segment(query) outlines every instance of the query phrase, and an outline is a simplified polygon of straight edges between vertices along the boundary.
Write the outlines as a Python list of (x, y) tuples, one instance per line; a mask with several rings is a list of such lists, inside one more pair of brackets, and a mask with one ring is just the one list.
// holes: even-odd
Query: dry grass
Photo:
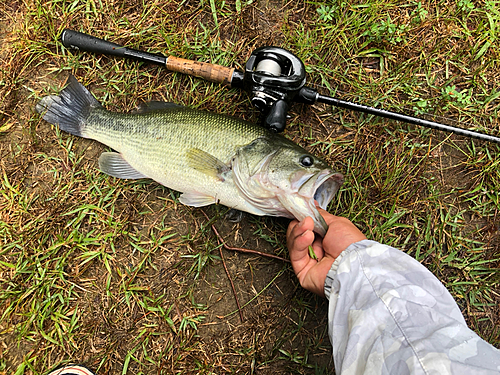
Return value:
[[(287, 220), (249, 217), (237, 225), (224, 221), (225, 207), (213, 206), (203, 212), (180, 205), (177, 193), (152, 183), (115, 180), (96, 171), (96, 161), (104, 146), (60, 133), (34, 114), (34, 105), (41, 96), (57, 91), (71, 71), (111, 110), (127, 111), (146, 100), (165, 100), (257, 121), (246, 94), (142, 64), (82, 53), (70, 54), (57, 40), (65, 26), (135, 48), (242, 68), (252, 50), (263, 45), (280, 45), (293, 51), (307, 64), (309, 84), (324, 93), (390, 109), (469, 123), (473, 127), (498, 135), (499, 93), (495, 85), (500, 71), (496, 23), (500, 21), (497, 3), (462, 0), (455, 5), (440, 1), (405, 3), (399, 1), (282, 3), (275, 1), (70, 2), (66, 1), (12, 1), (0, 16), (0, 287), (0, 373), (41, 374), (65, 362), (83, 363), (100, 373), (329, 373), (333, 367), (326, 330), (326, 303), (301, 289), (287, 264), (253, 255), (222, 252), (244, 310), (242, 323), (220, 260), (218, 240), (209, 226), (213, 223), (231, 246), (252, 248), (287, 257), (284, 243)], [(487, 144), (319, 105), (293, 107), (286, 135), (324, 158), (345, 175), (347, 181), (329, 211), (351, 218), (369, 237), (403, 249), (425, 264), (449, 287), (472, 328), (493, 345), (500, 345), (499, 310), (500, 208), (498, 146)]]

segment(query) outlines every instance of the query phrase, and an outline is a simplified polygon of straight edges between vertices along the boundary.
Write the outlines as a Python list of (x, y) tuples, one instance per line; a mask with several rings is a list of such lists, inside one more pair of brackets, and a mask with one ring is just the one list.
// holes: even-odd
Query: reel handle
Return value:
[(189, 60), (171, 56), (166, 57), (159, 54), (154, 54), (129, 48), (83, 33), (68, 29), (64, 29), (61, 35), (61, 42), (66, 48), (75, 49), (98, 54), (102, 54), (134, 59), (143, 62), (152, 63), (166, 67), (170, 71), (186, 74), (202, 78), (212, 82), (219, 83), (226, 85), (231, 86), (235, 73), (235, 69), (213, 64)]

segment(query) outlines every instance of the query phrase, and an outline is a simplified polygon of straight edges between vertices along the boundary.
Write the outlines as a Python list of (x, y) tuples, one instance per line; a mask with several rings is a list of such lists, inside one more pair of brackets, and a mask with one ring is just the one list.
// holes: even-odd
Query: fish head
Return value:
[(270, 183), (278, 188), (277, 197), (285, 209), (289, 211), (299, 222), (309, 216), (313, 218), (315, 226), (314, 230), (323, 237), (326, 233), (327, 226), (323, 218), (319, 213), (316, 207), (315, 201), (325, 210), (343, 182), (343, 176), (335, 171), (324, 161), (312, 155), (297, 145), (293, 144), (288, 147), (281, 147), (269, 164), (268, 175)]
[[(247, 182), (240, 189), (245, 191), (245, 195), (264, 212), (269, 215), (295, 218), (300, 221), (309, 216), (314, 220), (314, 231), (323, 236), (327, 233), (327, 225), (316, 207), (315, 201), (325, 210), (343, 182), (343, 176), (333, 170), (325, 161), (310, 154), (305, 149), (282, 137), (278, 136), (269, 139), (256, 140), (251, 150), (243, 156), (247, 159), (233, 170), (239, 186), (243, 180)], [(246, 177), (242, 177), (242, 168)], [(242, 163), (245, 167), (241, 168)]]

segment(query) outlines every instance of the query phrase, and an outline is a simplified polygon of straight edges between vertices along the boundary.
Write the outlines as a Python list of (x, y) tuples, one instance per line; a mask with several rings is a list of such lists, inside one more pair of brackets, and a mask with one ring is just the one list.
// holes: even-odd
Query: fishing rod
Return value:
[(292, 53), (282, 48), (276, 47), (261, 47), (253, 51), (245, 66), (244, 71), (219, 65), (189, 60), (172, 56), (163, 56), (129, 48), (83, 33), (65, 28), (61, 35), (62, 44), (67, 48), (94, 53), (133, 59), (138, 61), (160, 65), (171, 71), (199, 77), (212, 82), (219, 83), (235, 88), (243, 89), (251, 94), (251, 103), (263, 113), (263, 126), (277, 132), (283, 131), (286, 125), (287, 113), (293, 102), (311, 104), (318, 102), (382, 117), (474, 138), (500, 144), (500, 137), (422, 119), (415, 117), (342, 100), (334, 97), (322, 95), (312, 88), (305, 86), (306, 80), (305, 67), (302, 61)]

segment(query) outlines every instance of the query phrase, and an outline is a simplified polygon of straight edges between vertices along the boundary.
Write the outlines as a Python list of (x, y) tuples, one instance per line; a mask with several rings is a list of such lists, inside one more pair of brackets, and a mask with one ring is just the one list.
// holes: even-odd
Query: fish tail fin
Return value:
[(67, 85), (58, 95), (54, 95), (43, 97), (36, 105), (36, 111), (43, 114), (43, 119), (52, 124), (58, 126), (62, 130), (81, 137), (85, 137), (84, 132), (85, 122), (93, 108), (101, 107), (101, 105), (83, 85), (78, 82), (74, 76), (70, 75), (67, 81)]

